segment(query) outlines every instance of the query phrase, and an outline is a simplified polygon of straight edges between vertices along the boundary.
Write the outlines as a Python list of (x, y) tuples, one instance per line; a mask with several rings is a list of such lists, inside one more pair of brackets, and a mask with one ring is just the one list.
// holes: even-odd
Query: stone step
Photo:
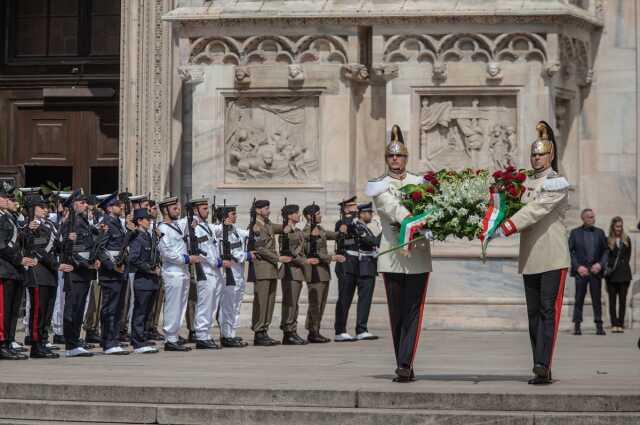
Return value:
[[(0, 419), (0, 425), (42, 425), (44, 421), (38, 420), (32, 420), (10, 419)], [(87, 422), (75, 422), (52, 420), (47, 420), (46, 423), (48, 425), (87, 425)], [(100, 422), (88, 422), (92, 425), (137, 425), (133, 423)]]
[(336, 424), (363, 425), (378, 425), (399, 424), (406, 425), (431, 424), (464, 425), (473, 423), (519, 425), (636, 425), (640, 419), (640, 412), (630, 413), (537, 413), (521, 411), (515, 412), (492, 411), (393, 409), (367, 408), (321, 408), (246, 406), (181, 405), (176, 404), (160, 405), (143, 405), (131, 403), (72, 402), (17, 400), (0, 400), (0, 415), (6, 423), (56, 423), (63, 419), (76, 422), (93, 423), (141, 424), (150, 423), (179, 425), (214, 423), (218, 425), (234, 424), (255, 425), (330, 425)]
[[(72, 403), (77, 401), (100, 403), (132, 403), (140, 408), (139, 413), (143, 414), (145, 405), (166, 404), (192, 405), (243, 406), (293, 407), (310, 408), (323, 407), (332, 408), (413, 409), (436, 410), (566, 412), (602, 412), (619, 413), (640, 411), (640, 394), (617, 394), (553, 393), (549, 391), (534, 393), (503, 393), (411, 391), (411, 387), (389, 391), (360, 390), (237, 388), (150, 386), (124, 386), (17, 383), (0, 383), (0, 398), (9, 405), (11, 400), (31, 400), (35, 402), (49, 402)], [(523, 391), (530, 389), (526, 385)]]

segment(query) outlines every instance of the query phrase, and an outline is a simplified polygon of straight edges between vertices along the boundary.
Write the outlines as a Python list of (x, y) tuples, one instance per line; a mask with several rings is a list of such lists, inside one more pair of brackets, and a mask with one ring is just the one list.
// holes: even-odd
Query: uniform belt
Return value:
[(361, 251), (360, 254), (360, 256), (367, 257), (373, 257), (377, 255), (378, 254), (374, 251)]
[(107, 253), (115, 257), (119, 255), (120, 253), (120, 251), (118, 250), (107, 250)]
[(88, 260), (90, 256), (90, 252), (88, 251), (83, 251), (75, 253), (82, 258), (86, 260)]
[(360, 253), (358, 251), (346, 250), (345, 252), (346, 254), (351, 256), (358, 257), (360, 256)]

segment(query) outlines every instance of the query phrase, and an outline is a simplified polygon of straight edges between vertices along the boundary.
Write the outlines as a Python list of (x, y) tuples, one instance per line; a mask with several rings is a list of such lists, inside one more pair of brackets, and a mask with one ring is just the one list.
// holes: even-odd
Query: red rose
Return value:
[(510, 184), (510, 185), (507, 186), (507, 191), (510, 196), (514, 198), (518, 198), (520, 193), (519, 189), (515, 187), (516, 186)]
[(519, 172), (518, 174), (517, 172), (515, 179), (521, 183), (525, 181), (527, 177), (526, 174)]
[(502, 171), (498, 170), (494, 172), (492, 176), (493, 176), (494, 179), (500, 179), (504, 176), (503, 175)]
[(435, 174), (433, 171), (429, 171), (423, 176), (424, 180), (429, 182), (435, 179)]
[(434, 185), (430, 185), (426, 187), (426, 191), (431, 194), (433, 194), (435, 191)]
[(411, 193), (411, 199), (415, 202), (420, 202), (422, 199), (422, 193), (418, 191), (414, 191), (416, 192)]
[(516, 168), (513, 166), (512, 165), (508, 166), (505, 170), (508, 174), (509, 173), (516, 171)]

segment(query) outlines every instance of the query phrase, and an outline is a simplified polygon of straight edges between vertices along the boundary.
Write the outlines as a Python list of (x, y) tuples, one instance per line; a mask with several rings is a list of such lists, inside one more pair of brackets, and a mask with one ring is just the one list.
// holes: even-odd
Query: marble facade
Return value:
[[(133, 0), (123, 3), (123, 49), (121, 185), (159, 196), (169, 193), (215, 195), (248, 211), (252, 197), (269, 198), (277, 211), (285, 198), (302, 205), (317, 202), (331, 223), (337, 216), (337, 202), (352, 192), (361, 195), (367, 180), (384, 172), (383, 151), (392, 124), (403, 127), (410, 152), (410, 170), (421, 171), (443, 168), (525, 166), (536, 122), (544, 118), (558, 130), (561, 171), (572, 183), (570, 225), (576, 225), (580, 208), (594, 207), (604, 228), (613, 215), (622, 215), (631, 229), (637, 221), (638, 170), (637, 140), (638, 48), (636, 41), (638, 5), (622, 0), (209, 0)], [(487, 265), (479, 261), (479, 245), (456, 240), (434, 245), (435, 271), (430, 284), (427, 327), (521, 329), (526, 325), (522, 283), (516, 272), (517, 239), (494, 243)], [(377, 291), (372, 322), (385, 326), (384, 291)], [(568, 281), (563, 319), (567, 325), (572, 309), (573, 283)], [(640, 323), (640, 290), (636, 286), (633, 314)], [(328, 326), (333, 315), (331, 304), (327, 310)]]

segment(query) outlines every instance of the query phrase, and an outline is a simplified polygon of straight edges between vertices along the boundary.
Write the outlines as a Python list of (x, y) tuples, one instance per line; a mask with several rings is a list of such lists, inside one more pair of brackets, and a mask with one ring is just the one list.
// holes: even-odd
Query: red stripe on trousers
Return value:
[(553, 360), (553, 356), (557, 339), (558, 334), (562, 308), (563, 304), (563, 300), (565, 284), (567, 273), (567, 268), (561, 270), (560, 281), (558, 292), (556, 299), (555, 306), (554, 331), (550, 356), (549, 363), (549, 368), (550, 370)]
[(5, 336), (4, 322), (5, 324), (4, 297), (4, 288), (5, 282), (2, 280), (0, 280), (0, 341), (5, 341), (6, 337)]
[(40, 339), (38, 330), (39, 326), (39, 310), (40, 306), (39, 295), (39, 287), (35, 287), (33, 291), (34, 296), (33, 296), (31, 308), (32, 308), (33, 314), (31, 334), (31, 340), (34, 342), (39, 342)]
[(416, 331), (416, 335), (412, 351), (411, 361), (411, 365), (413, 365), (414, 359), (416, 354), (423, 321), (426, 296), (427, 289), (430, 275), (430, 273), (427, 273), (425, 284), (421, 298), (420, 310), (417, 329)]

